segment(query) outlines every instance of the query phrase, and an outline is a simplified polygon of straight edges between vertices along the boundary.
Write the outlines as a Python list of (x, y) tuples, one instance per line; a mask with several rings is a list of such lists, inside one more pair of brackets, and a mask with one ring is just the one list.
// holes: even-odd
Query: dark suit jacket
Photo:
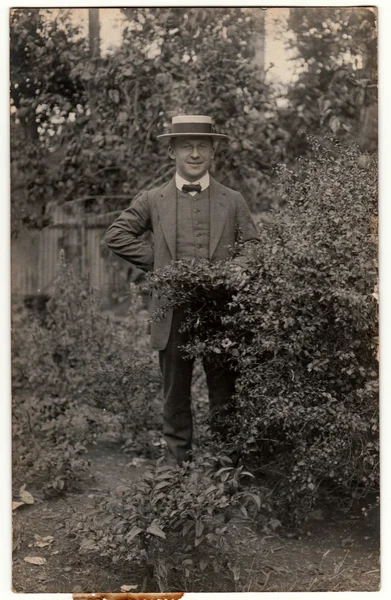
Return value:
[[(166, 184), (141, 194), (132, 203), (116, 220), (107, 231), (105, 240), (108, 247), (119, 256), (143, 270), (148, 271), (163, 267), (176, 258), (176, 192), (175, 177)], [(243, 241), (258, 240), (259, 236), (246, 203), (241, 194), (220, 184), (211, 177), (210, 182), (210, 240), (209, 257), (212, 262), (226, 260), (229, 256), (228, 246), (234, 245), (236, 232), (241, 231)], [(158, 350), (164, 349), (168, 340), (172, 319), (172, 311), (169, 311), (164, 320), (158, 323), (153, 322), (151, 328), (151, 337), (152, 347)], [(154, 236), (153, 246), (139, 237), (148, 231), (152, 231)], [(152, 296), (151, 311), (156, 310), (160, 304), (159, 298)]]

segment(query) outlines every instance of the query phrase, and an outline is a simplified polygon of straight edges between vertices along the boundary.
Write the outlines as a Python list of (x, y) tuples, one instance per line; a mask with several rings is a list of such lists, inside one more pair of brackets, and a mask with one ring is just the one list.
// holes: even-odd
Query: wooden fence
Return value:
[(90, 196), (63, 205), (50, 207), (50, 225), (40, 230), (23, 229), (11, 243), (11, 289), (14, 296), (25, 297), (30, 296), (50, 296), (58, 269), (60, 250), (64, 251), (66, 261), (72, 265), (73, 271), (77, 274), (88, 274), (92, 288), (99, 292), (103, 302), (111, 304), (116, 302), (127, 291), (129, 281), (134, 281), (141, 272), (109, 251), (104, 242), (105, 231), (121, 211), (115, 211), (99, 214), (88, 212), (85, 207)]

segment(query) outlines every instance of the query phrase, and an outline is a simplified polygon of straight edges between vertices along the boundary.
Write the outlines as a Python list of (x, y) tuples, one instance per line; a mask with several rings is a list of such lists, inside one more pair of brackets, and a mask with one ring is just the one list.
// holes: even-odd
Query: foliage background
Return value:
[(278, 200), (274, 167), (279, 163), (291, 163), (306, 150), (304, 129), (319, 136), (332, 132), (338, 138), (358, 141), (364, 149), (376, 150), (376, 14), (372, 9), (334, 8), (290, 9), (288, 21), (281, 21), (279, 35), (286, 38), (294, 57), (291, 62), (291, 77), (287, 86), (277, 86), (259, 62), (257, 52), (265, 16), (262, 9), (221, 8), (123, 9), (125, 21), (122, 44), (100, 57), (96, 52), (67, 10), (18, 9), (11, 11), (11, 99), (12, 219), (14, 232), (20, 223), (38, 228), (48, 222), (48, 202), (64, 203), (86, 194), (94, 196), (109, 195), (107, 211), (124, 207), (124, 200), (113, 197), (122, 194), (134, 196), (142, 189), (164, 182), (172, 171), (165, 145), (157, 142), (156, 136), (168, 123), (172, 115), (180, 111), (209, 112), (215, 119), (217, 128), (229, 132), (229, 143), (221, 147), (215, 167), (219, 178), (240, 189), (253, 209), (266, 209)]

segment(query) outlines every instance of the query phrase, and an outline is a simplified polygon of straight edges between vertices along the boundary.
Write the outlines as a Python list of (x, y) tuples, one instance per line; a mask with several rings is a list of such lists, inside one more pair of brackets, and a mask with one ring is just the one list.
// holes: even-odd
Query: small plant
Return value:
[(158, 451), (158, 442), (162, 435), (161, 409), (161, 376), (153, 356), (148, 353), (141, 353), (130, 347), (127, 357), (119, 355), (112, 358), (110, 362), (91, 366), (91, 370), (94, 374), (94, 385), (85, 393), (85, 402), (98, 411), (104, 411), (106, 415), (112, 415), (121, 426), (121, 437), (119, 441), (123, 441), (126, 451), (149, 457), (156, 455)]
[(132, 486), (120, 486), (105, 505), (99, 507), (92, 521), (80, 522), (75, 531), (80, 541), (80, 551), (96, 551), (102, 556), (109, 557), (114, 563), (126, 561), (141, 565), (145, 573), (144, 590), (155, 582), (161, 591), (177, 587), (181, 589), (202, 589), (206, 579), (212, 573), (221, 575), (230, 563), (232, 548), (229, 536), (230, 520), (237, 514), (243, 519), (252, 519), (261, 510), (261, 499), (259, 491), (243, 487), (242, 481), (253, 477), (241, 467), (235, 469), (228, 458), (207, 453), (180, 467), (163, 466), (159, 460), (156, 466), (148, 468)]

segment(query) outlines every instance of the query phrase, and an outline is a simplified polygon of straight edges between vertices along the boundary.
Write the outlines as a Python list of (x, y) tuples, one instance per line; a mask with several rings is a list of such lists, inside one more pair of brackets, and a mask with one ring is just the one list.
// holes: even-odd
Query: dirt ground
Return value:
[[(229, 591), (267, 592), (312, 591), (378, 591), (380, 582), (379, 551), (379, 515), (373, 511), (364, 519), (359, 510), (347, 516), (338, 510), (315, 510), (305, 525), (295, 530), (279, 527), (269, 535), (242, 521), (234, 521), (231, 533), (242, 582), (238, 588)], [(13, 588), (18, 593), (43, 593), (120, 592), (122, 586), (132, 586), (126, 591), (159, 591), (155, 590), (141, 590), (142, 574), (135, 569), (100, 562), (88, 555), (80, 555), (76, 544), (66, 533), (66, 521), (77, 514), (93, 510), (96, 501), (110, 493), (116, 486), (134, 481), (142, 471), (143, 463), (139, 465), (117, 447), (101, 447), (97, 445), (87, 453), (95, 479), (76, 494), (67, 494), (62, 498), (47, 500), (36, 490), (32, 490), (35, 503), (17, 508), (13, 514)], [(24, 558), (29, 556), (39, 556), (47, 560), (43, 565), (28, 564)], [(43, 547), (35, 546), (46, 537), (49, 544)], [(214, 591), (220, 591), (217, 581), (213, 586)], [(247, 584), (243, 590), (243, 577)]]

